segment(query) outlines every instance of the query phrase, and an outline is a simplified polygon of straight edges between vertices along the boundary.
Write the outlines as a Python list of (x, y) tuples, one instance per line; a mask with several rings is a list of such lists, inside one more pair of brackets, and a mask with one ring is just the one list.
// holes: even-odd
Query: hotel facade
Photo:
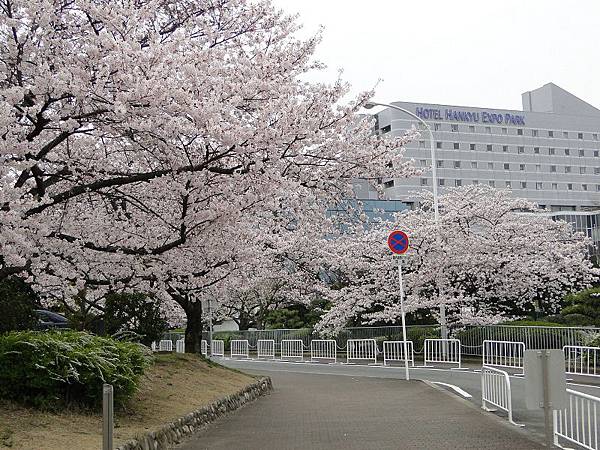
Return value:
[[(537, 204), (554, 218), (571, 222), (578, 230), (586, 232), (595, 242), (596, 251), (600, 246), (600, 230), (598, 222), (600, 218), (600, 110), (550, 82), (538, 89), (522, 94), (523, 111), (488, 108), (402, 102), (391, 103), (417, 115), (429, 125), (433, 134), (436, 157), (438, 186), (442, 194), (444, 188), (474, 184), (483, 184), (498, 188), (510, 188), (515, 196), (527, 199)], [(415, 159), (416, 165), (424, 169), (423, 176), (406, 179), (380, 179), (385, 199), (403, 203), (408, 209), (416, 202), (415, 192), (432, 189), (431, 161), (429, 134), (423, 129), (420, 138), (406, 146), (405, 157)], [(376, 114), (376, 133), (400, 136), (413, 126), (420, 128), (418, 121), (402, 112), (388, 108)], [(367, 210), (370, 203), (377, 198), (377, 193), (362, 186), (357, 186), (357, 197), (366, 201)]]

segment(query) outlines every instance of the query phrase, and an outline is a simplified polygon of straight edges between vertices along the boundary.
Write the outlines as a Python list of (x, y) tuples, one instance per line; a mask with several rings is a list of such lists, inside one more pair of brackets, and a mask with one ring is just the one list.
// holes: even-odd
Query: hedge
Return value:
[(0, 397), (5, 398), (44, 409), (57, 410), (74, 404), (86, 407), (98, 408), (101, 404), (103, 383), (113, 384), (115, 393), (115, 405), (120, 406), (137, 390), (141, 375), (149, 362), (149, 355), (143, 346), (133, 343), (117, 341), (113, 339), (96, 336), (84, 332), (66, 331), (28, 331), (10, 333), (0, 337)]

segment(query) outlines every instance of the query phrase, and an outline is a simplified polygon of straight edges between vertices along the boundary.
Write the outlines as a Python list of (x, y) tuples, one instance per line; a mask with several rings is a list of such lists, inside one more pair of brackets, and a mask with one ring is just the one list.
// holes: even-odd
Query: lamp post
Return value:
[[(425, 127), (429, 134), (431, 158), (432, 170), (433, 200), (434, 216), (434, 222), (437, 229), (439, 221), (438, 196), (437, 164), (436, 159), (434, 140), (432, 131), (429, 125), (422, 119), (410, 111), (395, 105), (376, 102), (368, 102), (363, 106), (367, 109), (372, 109), (373, 107), (380, 106), (400, 111), (412, 117)], [(445, 304), (440, 304), (440, 314), (441, 336), (444, 340), (448, 338), (448, 333), (445, 310)]]

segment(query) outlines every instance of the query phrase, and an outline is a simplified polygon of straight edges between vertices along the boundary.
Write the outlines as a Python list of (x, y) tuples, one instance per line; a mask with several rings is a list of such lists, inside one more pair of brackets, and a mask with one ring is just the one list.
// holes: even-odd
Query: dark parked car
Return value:
[(70, 328), (69, 322), (67, 318), (59, 314), (55, 313), (51, 311), (39, 309), (41, 310), (34, 310), (38, 316), (39, 320), (39, 329), (66, 329)]

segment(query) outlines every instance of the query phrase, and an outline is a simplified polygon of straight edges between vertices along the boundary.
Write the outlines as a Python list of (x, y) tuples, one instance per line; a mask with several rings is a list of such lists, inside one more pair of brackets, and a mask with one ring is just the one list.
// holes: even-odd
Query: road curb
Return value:
[(247, 404), (272, 391), (272, 382), (270, 377), (261, 377), (260, 379), (234, 394), (221, 398), (208, 405), (190, 413), (164, 426), (159, 430), (146, 433), (119, 446), (116, 450), (167, 450), (173, 445), (179, 443), (181, 439), (192, 434), (230, 412), (234, 411)]

